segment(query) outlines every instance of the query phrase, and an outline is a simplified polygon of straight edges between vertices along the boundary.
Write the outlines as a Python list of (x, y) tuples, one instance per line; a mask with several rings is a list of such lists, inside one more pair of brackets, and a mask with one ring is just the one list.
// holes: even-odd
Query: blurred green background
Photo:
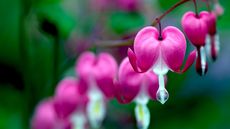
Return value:
[[(73, 67), (78, 56), (82, 51), (92, 49), (93, 44), (96, 39), (105, 40), (110, 40), (121, 39), (136, 32), (142, 27), (150, 24), (153, 19), (161, 14), (179, 0), (143, 0), (140, 9), (131, 12), (118, 9), (112, 6), (102, 11), (96, 9), (90, 5), (88, 0), (1, 0), (0, 3), (0, 102), (0, 129), (25, 129), (29, 128), (31, 118), (35, 107), (39, 101), (53, 94), (56, 83), (65, 76), (74, 75)], [(169, 73), (167, 86), (170, 94), (170, 98), (166, 104), (162, 105), (156, 101), (151, 101), (148, 106), (151, 112), (151, 122), (150, 129), (230, 129), (230, 57), (230, 46), (229, 42), (230, 26), (230, 12), (227, 7), (230, 7), (230, 1), (220, 1), (225, 10), (224, 15), (218, 19), (218, 34), (220, 35), (221, 49), (220, 54), (216, 62), (209, 62), (209, 70), (207, 76), (201, 77), (196, 74), (194, 66), (185, 74), (181, 75), (173, 73)], [(119, 104), (115, 99), (108, 103), (108, 113), (102, 127), (104, 129), (131, 129), (136, 128), (134, 113), (134, 104), (126, 105)], [(182, 15), (189, 10), (194, 10), (190, 1), (176, 9), (167, 16), (162, 21), (163, 26), (172, 25), (179, 27), (181, 29), (180, 23)], [(119, 62), (125, 55), (127, 48), (93, 48), (93, 50), (102, 51), (107, 51), (114, 55)], [(198, 0), (199, 10), (206, 9), (205, 4)], [(188, 44), (188, 51), (192, 50), (192, 46)]]

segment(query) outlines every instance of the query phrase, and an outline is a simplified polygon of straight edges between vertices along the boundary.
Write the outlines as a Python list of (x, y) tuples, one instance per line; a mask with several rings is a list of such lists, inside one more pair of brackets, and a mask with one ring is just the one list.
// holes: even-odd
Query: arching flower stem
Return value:
[[(113, 47), (128, 46), (133, 44), (134, 38), (135, 37), (130, 37), (129, 39), (123, 40), (113, 40), (101, 41), (99, 40), (94, 43), (96, 47), (104, 48)], [(189, 1), (192, 1), (190, 0), (181, 0), (175, 4), (165, 12), (161, 15), (158, 17), (154, 19), (151, 25), (151, 26), (155, 26), (159, 23), (157, 22), (160, 21), (162, 19), (168, 14), (181, 5)]]
[(197, 4), (196, 0), (193, 0), (195, 11), (197, 19), (199, 16), (197, 5)]

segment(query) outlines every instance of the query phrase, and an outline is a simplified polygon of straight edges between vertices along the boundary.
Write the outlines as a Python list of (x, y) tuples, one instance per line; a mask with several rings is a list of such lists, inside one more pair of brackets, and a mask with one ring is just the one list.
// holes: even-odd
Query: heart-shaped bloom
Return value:
[(122, 62), (119, 68), (118, 76), (118, 80), (116, 82), (115, 80), (116, 88), (116, 97), (119, 102), (123, 104), (127, 104), (133, 101), (137, 102), (136, 103), (135, 113), (137, 122), (139, 128), (142, 129), (148, 128), (150, 121), (150, 117), (149, 110), (147, 106), (148, 101), (150, 98), (154, 100), (156, 99), (156, 95), (158, 87), (159, 87), (157, 74), (156, 76), (153, 72), (154, 71), (150, 71), (143, 73), (138, 73), (134, 71), (130, 63), (128, 58), (125, 58)]
[(107, 98), (111, 98), (114, 96), (114, 92), (113, 79), (115, 78), (117, 70), (117, 64), (115, 60), (110, 54), (106, 53), (101, 53), (97, 56), (96, 56), (91, 52), (85, 52), (83, 53), (82, 53), (77, 62), (76, 71), (76, 73), (78, 73), (80, 79), (86, 83), (84, 90), (84, 92), (88, 92), (86, 91), (95, 84), (104, 94)]
[(31, 125), (32, 129), (70, 129), (71, 126), (69, 121), (60, 119), (57, 115), (57, 114), (54, 109), (53, 101), (52, 99), (48, 99), (43, 101), (38, 105), (38, 106), (35, 111), (35, 113), (33, 117)]
[(205, 44), (206, 34), (207, 36), (208, 31), (208, 27), (206, 21), (206, 17), (204, 16), (208, 14), (208, 12), (206, 11), (201, 12), (198, 16), (193, 12), (190, 11), (184, 14), (181, 23), (182, 21), (182, 26), (188, 38), (194, 46), (199, 47), (204, 46)]
[(134, 41), (134, 53), (130, 48), (128, 51), (128, 56), (131, 64), (136, 72), (145, 72), (149, 70), (150, 69), (154, 71), (154, 73), (158, 75), (159, 83), (159, 87), (157, 92), (157, 96), (159, 96), (158, 101), (162, 102), (160, 103), (165, 103), (165, 100), (169, 99), (164, 97), (168, 95), (168, 93), (165, 88), (164, 83), (164, 75), (170, 70), (174, 72), (185, 72), (191, 65), (194, 62), (196, 55), (195, 51), (191, 52), (183, 70), (179, 70), (182, 65), (184, 58), (186, 50), (186, 42), (185, 38), (183, 34), (180, 30), (175, 27), (169, 26), (162, 31), (161, 35), (155, 27), (146, 27), (139, 31)]
[(102, 53), (97, 56), (96, 56), (91, 52), (85, 52), (79, 57), (76, 68), (76, 71), (78, 74), (82, 84), (81, 91), (85, 92), (89, 98), (89, 102), (87, 105), (87, 112), (88, 118), (90, 123), (93, 128), (96, 128), (100, 127), (101, 123), (103, 120), (105, 116), (106, 109), (106, 105), (105, 100), (114, 97), (115, 92), (115, 88), (113, 82), (114, 79), (116, 75), (117, 69), (117, 64), (115, 60), (110, 54), (106, 53)]
[(138, 73), (133, 70), (133, 68), (130, 63), (128, 58), (125, 58), (122, 62), (119, 68), (118, 75), (118, 81), (115, 81), (116, 87), (116, 97), (120, 103), (127, 104), (131, 102), (141, 94), (144, 94), (147, 95), (145, 96), (154, 100), (156, 99), (156, 93), (159, 86), (158, 81), (158, 77), (151, 71), (143, 73)]
[(66, 77), (60, 82), (59, 83), (56, 89), (55, 95), (54, 98), (54, 106), (58, 116), (61, 118), (65, 119), (69, 117), (73, 113), (78, 110), (84, 111), (83, 110), (85, 109), (88, 99), (85, 95), (81, 95), (78, 90), (78, 86), (79, 88), (80, 86), (78, 82), (75, 78), (71, 77)]
[(185, 13), (183, 17), (181, 22), (182, 24), (182, 26), (188, 38), (191, 42), (197, 49), (198, 56), (196, 62), (196, 70), (200, 75), (204, 75), (207, 71), (208, 65), (206, 59), (206, 54), (204, 48), (206, 41), (206, 37), (208, 33), (208, 25), (206, 19), (206, 15), (208, 15), (208, 13), (207, 11), (203, 11), (199, 14), (194, 14), (196, 13), (190, 11), (186, 13)]

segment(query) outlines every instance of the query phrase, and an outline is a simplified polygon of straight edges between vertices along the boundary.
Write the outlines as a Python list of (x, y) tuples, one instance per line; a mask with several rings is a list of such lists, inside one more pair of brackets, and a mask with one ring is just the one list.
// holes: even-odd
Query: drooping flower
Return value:
[(206, 37), (208, 33), (208, 27), (206, 21), (206, 15), (209, 13), (206, 11), (204, 11), (199, 14), (196, 14), (190, 11), (186, 13), (185, 13), (182, 19), (182, 25), (183, 29), (191, 43), (197, 48), (197, 55), (196, 66), (196, 70), (200, 75), (204, 75), (207, 72), (208, 66), (206, 59), (206, 55), (204, 47), (206, 42)]
[(45, 100), (40, 103), (39, 104), (35, 111), (32, 121), (31, 126), (32, 129), (70, 129), (71, 126), (70, 121), (61, 119), (58, 116), (55, 110), (54, 111), (54, 106), (53, 99), (48, 99), (46, 100)]
[(88, 101), (88, 99), (86, 95), (84, 94), (80, 94), (78, 87), (82, 86), (81, 85), (74, 77), (67, 77), (60, 81), (59, 83), (56, 90), (54, 98), (54, 107), (57, 113), (58, 117), (64, 119), (68, 119), (72, 122), (73, 128), (75, 128), (84, 129), (86, 124), (86, 116), (85, 118), (86, 105)]
[(113, 81), (116, 75), (117, 69), (117, 64), (115, 60), (110, 54), (106, 53), (102, 53), (97, 56), (90, 52), (84, 52), (79, 58), (77, 62), (76, 71), (81, 81), (84, 85), (82, 85), (81, 89), (82, 93), (86, 93), (89, 98), (89, 102), (87, 106), (87, 113), (89, 120), (90, 123), (92, 127), (97, 128), (100, 126), (105, 116), (106, 108), (106, 104), (105, 102), (106, 100), (114, 97), (114, 88)]
[(217, 22), (216, 14), (214, 12), (210, 12), (205, 14), (207, 26), (208, 26), (208, 33), (206, 37), (206, 47), (208, 55), (214, 60), (212, 61), (215, 61), (218, 55), (220, 47), (218, 46), (220, 45), (219, 40), (219, 35), (217, 34), (216, 27), (216, 20)]
[(168, 98), (168, 93), (164, 85), (164, 75), (166, 75), (169, 70), (180, 73), (184, 72), (191, 66), (195, 59), (196, 55), (195, 51), (191, 52), (183, 70), (179, 70), (182, 65), (184, 59), (186, 48), (186, 42), (185, 38), (183, 34), (180, 30), (175, 27), (169, 26), (162, 31), (158, 32), (158, 30), (154, 27), (146, 27), (139, 31), (134, 41), (134, 53), (130, 48), (128, 51), (128, 56), (131, 64), (136, 72), (145, 72), (149, 70), (153, 70), (156, 75), (158, 75), (159, 83), (159, 87), (157, 91), (157, 100), (161, 102), (163, 105)]
[(56, 90), (54, 98), (54, 106), (56, 111), (60, 118), (66, 119), (67, 118), (74, 112), (80, 108), (79, 110), (84, 110), (84, 108), (87, 102), (87, 97), (84, 95), (80, 95), (79, 90), (78, 92), (78, 87), (80, 86), (75, 78), (71, 77), (66, 77), (60, 82), (59, 83)]
[(41, 102), (36, 109), (34, 116), (32, 120), (32, 129), (74, 129), (72, 128), (85, 129), (87, 122), (87, 121), (85, 113), (86, 108), (86, 104), (88, 100), (87, 96), (83, 95), (82, 96), (77, 88), (81, 85), (80, 84), (75, 78), (71, 77), (65, 77), (58, 85), (54, 96), (52, 99), (48, 99)]
[(149, 99), (156, 100), (156, 93), (159, 86), (158, 81), (157, 75), (154, 74), (153, 71), (149, 71), (144, 73), (138, 73), (134, 71), (130, 63), (128, 58), (125, 58), (122, 62), (119, 68), (118, 75), (118, 79), (119, 80), (115, 81), (116, 87), (116, 97), (119, 102), (123, 104), (127, 104), (133, 101), (137, 102), (136, 103), (135, 112), (137, 122), (139, 129), (147, 129), (149, 125), (150, 121), (150, 117), (149, 110), (147, 106)]

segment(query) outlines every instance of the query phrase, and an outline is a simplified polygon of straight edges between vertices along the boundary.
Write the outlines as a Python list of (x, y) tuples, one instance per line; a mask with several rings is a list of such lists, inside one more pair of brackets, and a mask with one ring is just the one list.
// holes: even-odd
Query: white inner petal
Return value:
[(153, 67), (153, 72), (158, 75), (159, 85), (159, 87), (156, 94), (157, 98), (157, 100), (163, 104), (168, 100), (169, 96), (169, 95), (166, 89), (165, 90), (164, 75), (166, 75), (169, 70), (168, 66), (165, 63), (162, 57), (162, 55), (160, 51), (160, 55), (156, 63)]
[(88, 94), (89, 100), (88, 104), (87, 105), (87, 114), (90, 124), (93, 128), (100, 128), (101, 124), (104, 119), (106, 112), (106, 105), (104, 101), (104, 97), (102, 92), (99, 90), (97, 86), (91, 78), (91, 83)]
[(220, 49), (220, 44), (219, 35), (217, 33), (215, 36), (215, 47), (217, 54), (219, 53)]
[(200, 49), (201, 59), (201, 63), (202, 73), (204, 76), (206, 65), (206, 55), (203, 45)]
[(163, 75), (167, 74), (167, 73), (169, 70), (168, 66), (166, 65), (163, 59), (161, 52), (160, 52), (159, 56), (156, 62), (153, 67), (154, 74), (155, 73), (158, 75)]
[(137, 123), (138, 129), (148, 129), (150, 122), (150, 112), (146, 104), (144, 104), (136, 103), (135, 111), (135, 115)]
[(86, 119), (86, 117), (83, 112), (77, 112), (73, 113), (73, 115), (71, 117), (71, 121), (73, 125), (73, 129), (85, 129)]
[(207, 53), (209, 58), (211, 58), (211, 38), (209, 34), (206, 36), (206, 42), (205, 46), (206, 50)]

